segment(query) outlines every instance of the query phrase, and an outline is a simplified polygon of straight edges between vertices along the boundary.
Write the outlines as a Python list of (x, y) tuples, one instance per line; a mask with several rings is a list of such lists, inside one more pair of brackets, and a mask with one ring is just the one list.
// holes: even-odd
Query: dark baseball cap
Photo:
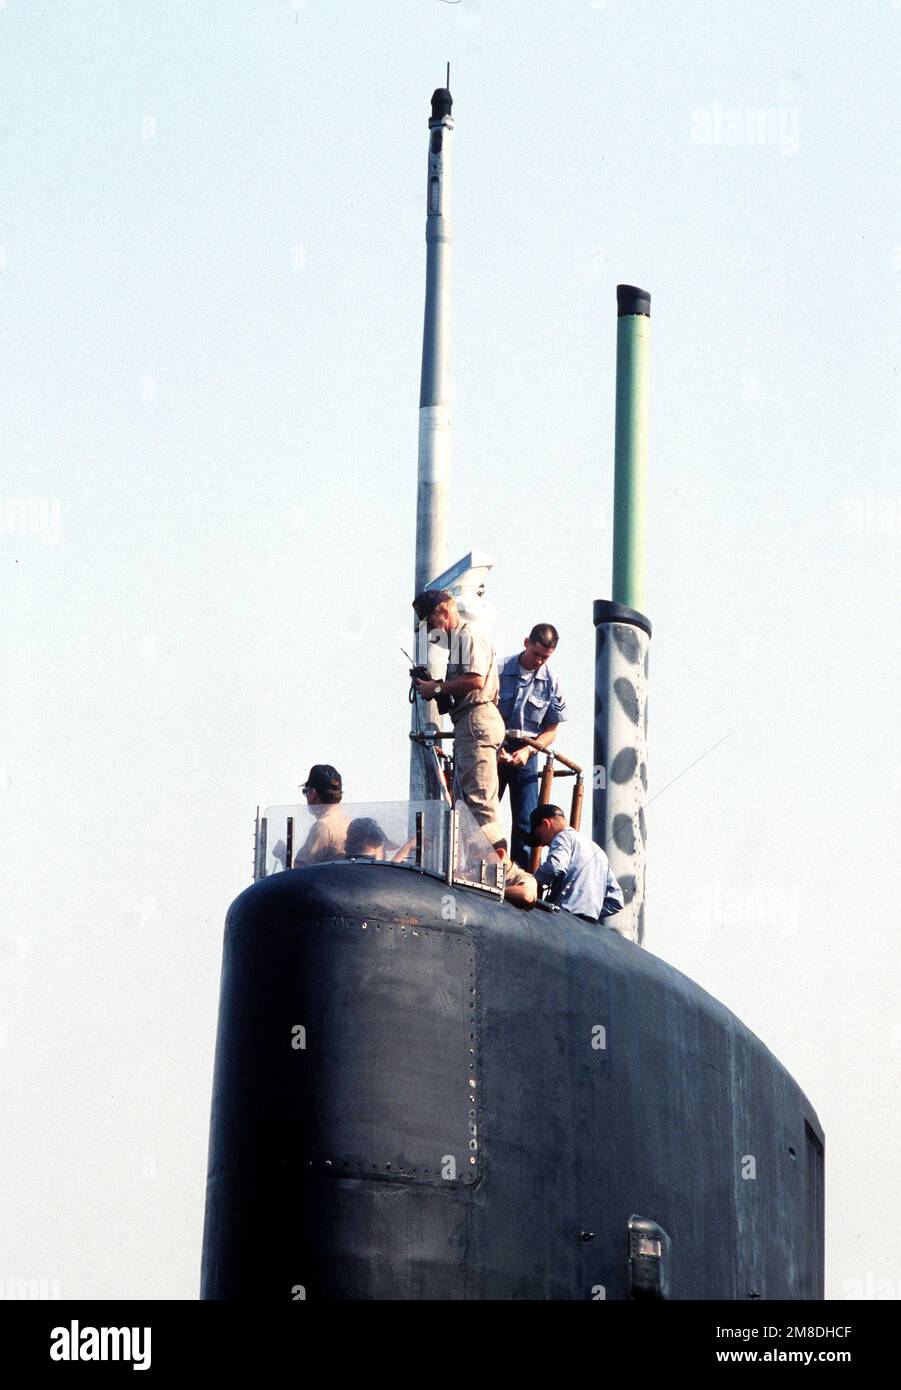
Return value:
[(416, 613), (417, 619), (421, 622), (427, 620), (438, 606), (453, 599), (453, 595), (444, 590), (425, 590), (415, 597), (412, 604)]
[(334, 766), (326, 764), (318, 764), (312, 766), (309, 774), (301, 790), (312, 789), (318, 792), (342, 792), (342, 778)]
[(536, 807), (532, 812), (530, 818), (530, 828), (529, 835), (524, 842), (526, 846), (533, 847), (532, 835), (542, 821), (560, 816), (566, 819), (565, 813), (559, 806), (549, 803), (544, 803)]

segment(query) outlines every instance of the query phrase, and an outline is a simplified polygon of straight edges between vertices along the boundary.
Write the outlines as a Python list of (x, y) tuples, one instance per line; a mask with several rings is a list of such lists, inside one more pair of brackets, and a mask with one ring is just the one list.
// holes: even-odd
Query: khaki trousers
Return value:
[(499, 791), (497, 753), (506, 733), (504, 722), (495, 703), (474, 705), (454, 721), (455, 795), (464, 800), (491, 844), (505, 837), (499, 817)]

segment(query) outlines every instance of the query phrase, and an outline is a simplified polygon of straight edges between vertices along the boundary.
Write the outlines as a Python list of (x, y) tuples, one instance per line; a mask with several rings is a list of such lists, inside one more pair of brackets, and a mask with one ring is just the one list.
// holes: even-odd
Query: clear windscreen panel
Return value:
[(264, 814), (265, 844), (258, 843), (257, 877), (319, 863), (353, 860), (403, 864), (445, 877), (448, 858), (450, 806), (438, 800), (416, 802), (341, 803), (315, 806), (299, 805), (269, 807)]
[(454, 807), (455, 836), (453, 880), (462, 884), (500, 891), (503, 885), (503, 873), (501, 861), (465, 803), (459, 800)]
[(289, 805), (268, 807), (258, 829), (254, 877), (258, 879), (293, 868), (332, 862), (348, 862), (392, 864), (495, 893), (503, 891), (503, 864), (464, 803), (460, 802), (452, 809), (446, 801), (436, 799), (417, 802), (336, 803), (329, 805)]

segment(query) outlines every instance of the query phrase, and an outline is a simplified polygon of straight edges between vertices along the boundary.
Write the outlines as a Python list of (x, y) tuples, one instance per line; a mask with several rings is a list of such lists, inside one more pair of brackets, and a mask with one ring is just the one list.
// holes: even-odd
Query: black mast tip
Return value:
[(432, 120), (438, 120), (451, 115), (453, 102), (450, 91), (446, 88), (439, 88), (434, 91), (431, 101)]
[(642, 315), (650, 317), (651, 296), (649, 292), (632, 285), (621, 284), (616, 287), (618, 313), (619, 317), (630, 315)]

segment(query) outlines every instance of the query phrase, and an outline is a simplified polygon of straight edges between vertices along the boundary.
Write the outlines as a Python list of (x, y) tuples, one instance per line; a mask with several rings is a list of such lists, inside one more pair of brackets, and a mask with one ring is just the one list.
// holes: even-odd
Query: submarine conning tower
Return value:
[[(368, 853), (294, 867), (317, 813), (316, 806), (272, 806), (258, 819), (253, 882), (230, 906), (225, 923), (212, 1103), (201, 1277), (202, 1298), (273, 1302), (351, 1300), (821, 1300), (824, 1277), (824, 1135), (807, 1096), (763, 1043), (717, 999), (639, 944), (643, 939), (647, 787), (647, 662), (651, 625), (644, 613), (650, 295), (620, 284), (618, 303), (613, 575), (611, 598), (596, 601), (593, 835), (625, 888), (626, 908), (605, 926), (541, 901), (528, 911), (505, 900), (504, 867), (465, 806), (425, 793), (424, 761), (413, 758), (409, 801), (340, 805), (347, 817), (379, 827), (379, 856)], [(450, 92), (440, 87), (433, 95), (429, 128), (426, 308), (420, 400), (416, 552), (417, 588), (456, 583), (480, 603), (490, 562), (476, 553), (446, 570), (444, 546), (449, 455), (448, 362)]]
[(823, 1297), (823, 1134), (803, 1092), (759, 1039), (702, 988), (622, 935), (542, 904), (528, 913), (503, 901), (490, 872), (470, 861), (465, 881), (431, 854), (432, 823), (423, 866), (343, 861), (271, 873), (244, 891), (229, 908), (223, 949), (202, 1266), (202, 1298), (239, 1300), (806, 1299)]

